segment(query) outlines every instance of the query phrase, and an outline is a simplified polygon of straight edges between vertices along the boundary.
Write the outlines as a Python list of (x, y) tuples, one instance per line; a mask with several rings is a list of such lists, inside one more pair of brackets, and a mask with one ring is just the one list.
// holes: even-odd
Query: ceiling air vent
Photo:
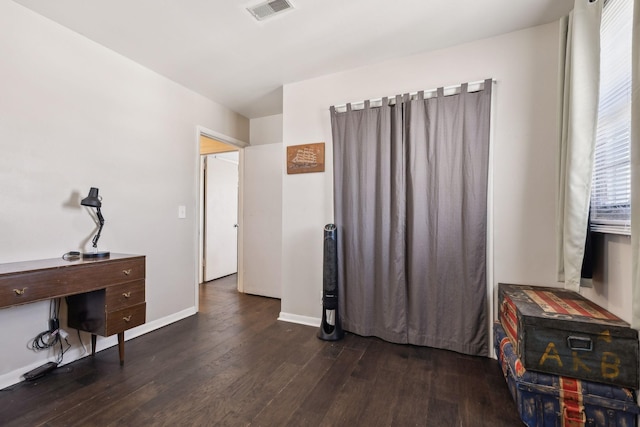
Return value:
[(271, 0), (246, 9), (258, 20), (263, 20), (293, 8), (292, 4), (287, 0)]

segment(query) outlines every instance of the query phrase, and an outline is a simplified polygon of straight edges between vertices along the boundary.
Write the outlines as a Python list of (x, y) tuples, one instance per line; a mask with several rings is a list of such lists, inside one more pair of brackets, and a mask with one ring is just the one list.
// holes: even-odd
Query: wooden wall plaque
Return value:
[(287, 174), (293, 174), (317, 172), (324, 172), (325, 166), (324, 152), (325, 145), (324, 141), (319, 143), (306, 144), (287, 147)]

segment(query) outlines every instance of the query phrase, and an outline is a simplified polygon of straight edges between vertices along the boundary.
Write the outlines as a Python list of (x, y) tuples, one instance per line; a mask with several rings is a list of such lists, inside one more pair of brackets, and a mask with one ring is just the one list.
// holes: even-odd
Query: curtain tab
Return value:
[(331, 115), (335, 115), (336, 113), (336, 111), (335, 106), (330, 106), (330, 113)]
[(461, 88), (460, 90), (461, 94), (466, 94), (468, 91), (468, 83), (463, 83), (461, 84)]
[(439, 98), (444, 97), (444, 87), (441, 87), (437, 88), (437, 97)]
[(370, 100), (365, 100), (364, 103), (364, 109), (366, 110), (370, 109)]
[(347, 112), (351, 112), (352, 111), (351, 104), (352, 103), (347, 103), (346, 106), (346, 110)]
[(483, 90), (489, 94), (493, 93), (492, 92), (493, 84), (493, 79), (486, 79), (484, 82)]
[(396, 99), (395, 103), (398, 107), (399, 106), (402, 104), (402, 95), (396, 95), (395, 99)]
[(417, 94), (417, 99), (421, 101), (425, 100), (424, 99), (424, 91), (419, 91)]

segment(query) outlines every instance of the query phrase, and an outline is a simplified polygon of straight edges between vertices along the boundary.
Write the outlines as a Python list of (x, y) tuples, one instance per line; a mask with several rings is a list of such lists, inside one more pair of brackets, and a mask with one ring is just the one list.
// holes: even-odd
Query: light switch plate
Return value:
[(178, 218), (182, 219), (186, 218), (186, 206), (182, 205), (181, 205), (179, 206), (178, 207)]

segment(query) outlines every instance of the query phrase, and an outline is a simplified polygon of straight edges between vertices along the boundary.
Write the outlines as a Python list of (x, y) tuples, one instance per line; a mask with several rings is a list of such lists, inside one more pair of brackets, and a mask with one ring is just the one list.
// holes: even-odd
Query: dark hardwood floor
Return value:
[(59, 368), (40, 380), (21, 383), (0, 391), (0, 425), (5, 426), (211, 426), (448, 426), (493, 427), (522, 425), (496, 360), (471, 357), (436, 349), (391, 344), (375, 338), (365, 338), (350, 334), (338, 342), (324, 342), (316, 338), (316, 328), (276, 321), (280, 308), (280, 300), (240, 294), (235, 291), (235, 275), (201, 286), (201, 311), (196, 315), (127, 342), (125, 366), (118, 365), (117, 346)]

